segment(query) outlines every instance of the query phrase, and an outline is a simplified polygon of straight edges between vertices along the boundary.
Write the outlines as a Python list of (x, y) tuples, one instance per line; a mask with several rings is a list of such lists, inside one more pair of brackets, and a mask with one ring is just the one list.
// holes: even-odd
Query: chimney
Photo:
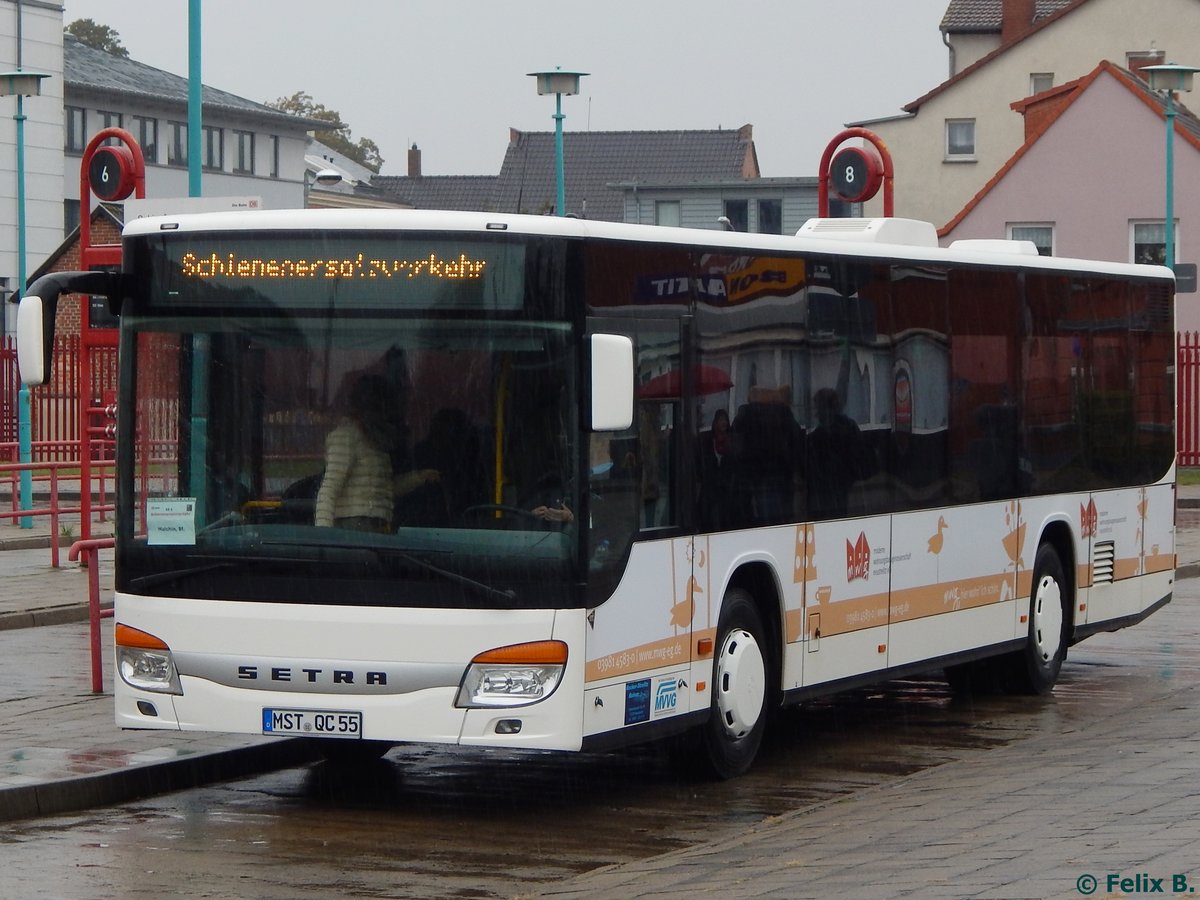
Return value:
[(1165, 64), (1165, 52), (1152, 49), (1148, 51), (1133, 52), (1127, 53), (1127, 67), (1136, 75), (1144, 81), (1148, 81), (1146, 74), (1140, 70), (1147, 66)]
[(1002, 0), (1001, 25), (1001, 44), (1006, 45), (1022, 37), (1032, 29), (1036, 11), (1036, 0)]
[(407, 171), (408, 177), (421, 177), (421, 153), (417, 145), (414, 142), (408, 151), (407, 164)]

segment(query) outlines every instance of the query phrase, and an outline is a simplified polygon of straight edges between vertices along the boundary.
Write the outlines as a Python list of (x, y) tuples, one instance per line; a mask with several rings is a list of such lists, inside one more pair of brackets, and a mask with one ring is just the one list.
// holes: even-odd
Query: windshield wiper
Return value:
[(130, 587), (137, 591), (215, 570), (260, 563), (312, 564), (323, 564), (326, 560), (319, 558), (272, 556), (257, 555), (253, 556), (243, 556), (238, 555), (215, 558), (212, 562), (192, 566), (156, 572), (135, 578), (130, 580)]
[(154, 573), (132, 579), (129, 583), (131, 588), (135, 590), (140, 590), (163, 584), (194, 575), (222, 568), (232, 567), (237, 564), (228, 560), (185, 568), (173, 569)]
[[(370, 553), (377, 559), (391, 556), (422, 570), (439, 576), (446, 580), (496, 599), (511, 602), (517, 600), (517, 594), (513, 589), (502, 590), (477, 580), (443, 568), (426, 560), (401, 550), (374, 545), (360, 546), (350, 548), (338, 548)], [(299, 546), (309, 548), (330, 549), (330, 544), (302, 541), (272, 541), (264, 540), (262, 545), (287, 546)]]
[(482, 593), (487, 596), (510, 602), (517, 599), (517, 594), (513, 589), (501, 590), (478, 580), (448, 570), (401, 550), (379, 547), (371, 547), (376, 553), (391, 555), (424, 570), (438, 575), (449, 581)]

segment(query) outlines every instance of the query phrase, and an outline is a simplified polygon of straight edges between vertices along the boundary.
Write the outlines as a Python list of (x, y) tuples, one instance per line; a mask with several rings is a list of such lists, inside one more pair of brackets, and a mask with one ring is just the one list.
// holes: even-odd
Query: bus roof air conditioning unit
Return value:
[(923, 221), (893, 217), (889, 218), (814, 218), (807, 221), (797, 232), (797, 237), (812, 237), (872, 243), (936, 248), (938, 244), (936, 231), (933, 225)]

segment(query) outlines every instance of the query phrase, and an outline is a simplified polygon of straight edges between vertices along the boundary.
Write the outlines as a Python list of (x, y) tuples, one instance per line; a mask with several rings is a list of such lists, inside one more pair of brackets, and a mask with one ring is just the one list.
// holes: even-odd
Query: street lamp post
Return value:
[(1157, 91), (1166, 91), (1166, 155), (1165, 159), (1166, 177), (1166, 204), (1164, 228), (1165, 254), (1165, 265), (1173, 270), (1175, 265), (1174, 214), (1174, 161), (1173, 157), (1175, 109), (1173, 99), (1175, 91), (1191, 91), (1194, 75), (1200, 68), (1170, 63), (1143, 67), (1142, 71), (1148, 73), (1150, 89)]
[[(17, 291), (23, 294), (26, 284), (26, 226), (24, 128), (26, 118), (23, 108), (24, 97), (41, 95), (41, 81), (50, 76), (21, 69), (19, 61), (16, 71), (0, 73), (0, 96), (16, 96), (16, 145), (18, 270)], [(18, 457), (20, 464), (32, 463), (31, 403), (28, 385), (21, 385), (18, 394)], [(26, 468), (20, 472), (20, 509), (32, 509), (32, 472)], [(20, 520), (21, 528), (33, 528), (32, 518), (27, 517)]]
[(579, 93), (580, 78), (590, 73), (581, 72), (563, 71), (559, 66), (553, 70), (531, 73), (527, 73), (536, 79), (538, 96), (552, 93), (556, 96), (555, 127), (555, 153), (557, 189), (555, 210), (557, 216), (566, 216), (563, 138), (563, 118), (561, 100), (562, 95), (574, 95)]

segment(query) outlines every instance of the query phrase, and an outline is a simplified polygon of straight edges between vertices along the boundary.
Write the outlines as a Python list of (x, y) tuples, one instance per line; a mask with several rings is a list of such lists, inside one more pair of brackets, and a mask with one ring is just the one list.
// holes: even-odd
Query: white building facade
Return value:
[[(0, 71), (11, 72), (20, 69), (47, 75), (40, 82), (41, 95), (21, 98), (23, 116), (25, 235), (26, 250), (25, 273), (31, 272), (62, 242), (64, 184), (62, 14), (61, 4), (31, 0), (0, 0)], [(17, 96), (0, 97), (0, 277), (7, 278), (7, 291), (18, 290), (19, 261), (18, 203), (21, 190), (17, 161)], [(4, 303), (4, 334), (11, 334), (16, 313), (11, 304)], [(17, 32), (22, 36), (18, 54)]]

